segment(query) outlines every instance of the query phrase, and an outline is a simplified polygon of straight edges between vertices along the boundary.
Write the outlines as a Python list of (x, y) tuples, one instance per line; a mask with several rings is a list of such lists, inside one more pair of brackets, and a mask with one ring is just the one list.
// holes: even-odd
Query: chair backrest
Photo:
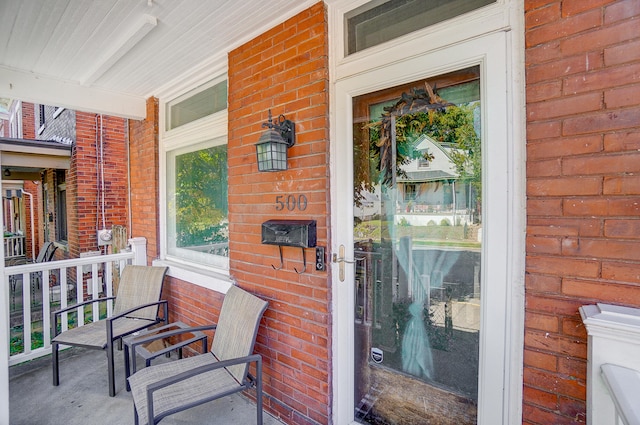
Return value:
[[(118, 314), (138, 306), (149, 303), (156, 302), (160, 300), (164, 278), (167, 271), (167, 267), (128, 265), (122, 271), (113, 313)], [(131, 317), (153, 320), (156, 319), (158, 312), (158, 306), (154, 306), (136, 311)]]
[[(267, 302), (243, 290), (232, 284), (225, 296), (212, 343), (212, 352), (221, 360), (247, 356), (253, 353), (256, 338), (260, 321), (267, 307)], [(239, 383), (244, 381), (247, 375), (248, 364), (242, 364), (227, 368)]]
[(34, 261), (37, 263), (47, 262), (51, 261), (55, 252), (57, 248), (53, 242), (45, 242), (40, 249), (38, 255)]

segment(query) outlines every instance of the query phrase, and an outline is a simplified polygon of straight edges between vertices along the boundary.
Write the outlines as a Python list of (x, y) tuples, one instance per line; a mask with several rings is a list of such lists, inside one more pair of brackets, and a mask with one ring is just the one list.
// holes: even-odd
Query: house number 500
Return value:
[(290, 211), (294, 211), (297, 207), (298, 210), (302, 211), (306, 210), (307, 206), (307, 199), (304, 194), (296, 195), (291, 194), (287, 195), (276, 195), (276, 210), (281, 211), (285, 209), (285, 208)]

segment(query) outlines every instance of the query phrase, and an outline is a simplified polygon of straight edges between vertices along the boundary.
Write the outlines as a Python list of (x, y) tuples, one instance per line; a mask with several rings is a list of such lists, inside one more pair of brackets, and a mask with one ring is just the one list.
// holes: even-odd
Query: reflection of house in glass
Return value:
[[(420, 153), (419, 158), (413, 160), (402, 167), (403, 173), (399, 173), (396, 180), (397, 188), (395, 215), (395, 223), (417, 226), (444, 225), (468, 225), (473, 223), (477, 214), (475, 203), (476, 196), (475, 191), (470, 182), (461, 180), (451, 156), (451, 152), (455, 149), (447, 144), (438, 143), (428, 136), (423, 134), (413, 142), (414, 150)], [(374, 193), (362, 191), (363, 199), (360, 206), (355, 208), (355, 216), (363, 219), (369, 219), (380, 212), (380, 189), (377, 185)], [(427, 152), (432, 159), (424, 159)]]
[(432, 159), (428, 160), (423, 157), (414, 160), (402, 167), (404, 173), (397, 178), (398, 193), (396, 209), (396, 222), (419, 226), (432, 225), (458, 225), (469, 224), (473, 222), (473, 190), (469, 182), (461, 182), (450, 154), (454, 148), (437, 142), (426, 135), (421, 135), (414, 143), (414, 149), (422, 154), (428, 153)]

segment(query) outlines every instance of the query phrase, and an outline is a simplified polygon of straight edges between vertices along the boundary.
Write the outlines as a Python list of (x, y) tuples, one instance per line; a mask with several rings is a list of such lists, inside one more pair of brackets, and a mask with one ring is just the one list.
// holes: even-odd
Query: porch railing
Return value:
[(25, 246), (25, 236), (4, 236), (4, 251), (5, 259), (11, 259), (23, 257), (26, 255)]
[(580, 313), (588, 334), (587, 391), (587, 423), (591, 425), (640, 425), (640, 405), (637, 400), (640, 393), (640, 309), (636, 308), (605, 304), (580, 306)]
[(635, 425), (640, 424), (640, 405), (637, 398), (640, 393), (640, 372), (635, 370), (611, 364), (604, 364), (601, 368), (603, 378), (609, 391), (615, 406), (615, 425)]
[[(9, 366), (50, 354), (51, 341), (50, 322), (51, 312), (86, 300), (113, 295), (113, 280), (127, 264), (146, 264), (146, 241), (143, 237), (130, 240), (130, 250), (123, 253), (5, 267), (4, 272), (4, 281), (9, 290), (9, 315), (11, 347)], [(94, 303), (92, 310), (77, 309), (76, 324), (81, 327), (87, 321), (98, 321), (101, 315), (111, 316), (113, 305), (108, 302), (102, 312), (98, 303)], [(63, 330), (67, 329), (67, 317), (63, 317)]]

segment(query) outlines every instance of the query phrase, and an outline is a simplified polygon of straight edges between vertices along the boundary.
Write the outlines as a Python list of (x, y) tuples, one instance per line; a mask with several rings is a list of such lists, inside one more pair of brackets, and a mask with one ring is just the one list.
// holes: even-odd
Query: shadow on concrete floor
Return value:
[[(116, 397), (108, 397), (106, 365), (106, 354), (102, 351), (72, 348), (61, 351), (60, 366), (60, 385), (56, 388), (52, 384), (51, 356), (10, 367), (9, 373), (10, 377), (9, 389), (10, 397), (10, 425), (35, 425), (39, 424), (58, 425), (129, 425), (134, 423), (132, 395), (125, 390), (125, 377), (122, 351), (116, 351)], [(168, 417), (161, 421), (162, 425), (208, 424), (233, 425), (255, 424), (256, 420), (256, 408), (254, 403), (238, 393)], [(280, 422), (265, 412), (264, 417), (264, 425), (282, 425)]]

